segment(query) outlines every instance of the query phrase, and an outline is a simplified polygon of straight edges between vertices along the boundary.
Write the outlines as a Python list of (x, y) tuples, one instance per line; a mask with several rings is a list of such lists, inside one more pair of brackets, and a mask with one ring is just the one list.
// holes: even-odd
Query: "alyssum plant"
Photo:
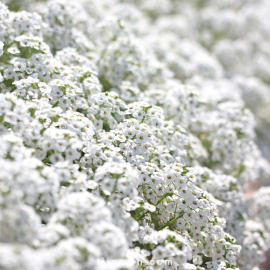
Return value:
[[(60, 0), (44, 2), (10, 0), (0, 4), (0, 205), (0, 269), (25, 270), (106, 270), (143, 269), (147, 270), (178, 269), (214, 270), (237, 269), (255, 270), (263, 258), (269, 239), (269, 188), (262, 188), (247, 200), (244, 195), (248, 187), (247, 183), (269, 175), (269, 167), (255, 143), (255, 119), (266, 119), (248, 104), (255, 116), (245, 106), (241, 89), (265, 84), (259, 76), (249, 82), (239, 70), (229, 79), (228, 73), (233, 68), (215, 55), (222, 57), (212, 43), (206, 44), (196, 22), (204, 17), (208, 10), (198, 2), (183, 1), (178, 7), (173, 0), (161, 0), (163, 7), (151, 1), (83, 0), (76, 1)], [(203, 25), (216, 39), (214, 25)], [(175, 22), (176, 28), (170, 27), (170, 22)], [(170, 259), (170, 264), (159, 263)], [(192, 14), (201, 14), (197, 19)], [(187, 13), (181, 11), (182, 4)], [(270, 92), (265, 91), (268, 100)]]

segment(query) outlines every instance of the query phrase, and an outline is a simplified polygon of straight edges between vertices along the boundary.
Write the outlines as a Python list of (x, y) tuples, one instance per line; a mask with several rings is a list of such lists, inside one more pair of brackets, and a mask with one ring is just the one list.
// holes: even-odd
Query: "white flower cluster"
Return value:
[[(265, 160), (255, 142), (256, 136), (255, 122), (265, 123), (265, 116), (258, 106), (269, 101), (268, 80), (258, 75), (259, 69), (254, 66), (253, 73), (246, 73), (247, 63), (234, 65), (221, 49), (229, 42), (236, 42), (238, 28), (226, 26), (228, 20), (237, 20), (228, 11), (223, 17), (219, 12), (240, 8), (232, 2), (228, 5), (219, 0), (214, 12), (215, 1), (164, 1), (78, 0), (23, 1), (8, 0), (0, 4), (0, 218), (0, 269), (50, 270), (119, 270), (124, 269), (167, 270), (226, 270), (239, 269), (254, 270), (262, 260), (269, 238), (269, 189), (263, 188), (247, 201), (244, 196), (250, 181), (270, 177), (269, 165)], [(245, 43), (235, 47), (244, 50)], [(245, 20), (239, 23), (245, 27)], [(255, 95), (249, 100), (249, 93)], [(258, 130), (263, 130), (260, 124)]]
[(269, 199), (269, 188), (261, 188), (261, 191), (257, 191), (252, 198), (246, 201), (243, 200), (243, 189), (236, 178), (226, 175), (220, 174), (216, 174), (210, 169), (203, 167), (196, 167), (198, 175), (197, 177), (200, 179), (200, 186), (208, 191), (216, 198), (220, 216), (226, 219), (226, 231), (235, 237), (237, 242), (242, 246), (241, 256), (238, 260), (241, 269), (251, 269), (265, 258), (263, 252), (267, 247), (269, 240), (269, 220), (265, 220), (265, 218), (269, 218), (267, 202)]

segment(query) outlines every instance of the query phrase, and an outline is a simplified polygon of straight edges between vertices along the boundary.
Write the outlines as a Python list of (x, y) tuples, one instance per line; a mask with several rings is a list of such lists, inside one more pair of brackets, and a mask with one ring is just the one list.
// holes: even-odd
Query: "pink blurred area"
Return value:
[(267, 260), (263, 263), (260, 265), (260, 269), (265, 270), (270, 270), (270, 250), (269, 248), (266, 254)]

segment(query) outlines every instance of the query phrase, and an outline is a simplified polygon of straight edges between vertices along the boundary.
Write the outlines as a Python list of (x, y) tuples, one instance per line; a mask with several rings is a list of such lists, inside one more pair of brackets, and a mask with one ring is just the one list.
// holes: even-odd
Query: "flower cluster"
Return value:
[[(210, 270), (255, 269), (262, 260), (269, 238), (269, 189), (264, 187), (249, 199), (244, 197), (249, 181), (270, 177), (270, 168), (256, 144), (256, 132), (262, 130), (260, 125), (256, 128), (256, 121), (264, 124), (266, 112), (259, 104), (269, 104), (268, 80), (259, 74), (256, 64), (252, 73), (246, 73), (247, 65), (233, 65), (224, 52), (225, 45), (238, 42), (231, 52), (244, 59), (253, 53), (247, 46), (236, 40), (246, 21), (239, 22), (228, 12), (224, 17), (219, 14), (224, 9), (239, 9), (240, 7), (219, 0), (214, 14), (214, 1), (182, 1), (178, 3), (172, 0), (152, 1), (88, 0), (70, 1), (66, 0), (32, 1), (5, 0), (6, 5), (0, 2), (0, 179), (0, 269), (107, 270), (135, 269), (154, 270)], [(226, 22), (233, 20), (243, 26), (236, 29)], [(251, 92), (255, 98), (248, 99)]]

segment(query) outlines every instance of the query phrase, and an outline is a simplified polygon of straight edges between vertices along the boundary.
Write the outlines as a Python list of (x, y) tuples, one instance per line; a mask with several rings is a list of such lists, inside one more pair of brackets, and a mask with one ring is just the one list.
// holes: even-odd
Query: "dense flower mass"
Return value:
[(197, 1), (153, 0), (76, 0), (23, 1), (7, 0), (0, 4), (0, 165), (0, 270), (133, 270), (137, 269), (154, 270), (256, 270), (262, 261), (270, 239), (270, 187), (262, 187), (250, 197), (245, 196), (250, 182), (266, 183), (270, 176), (270, 166), (264, 157), (269, 154), (270, 58), (269, 14), (270, 8), (268, 0), (235, 1), (219, 0)]

